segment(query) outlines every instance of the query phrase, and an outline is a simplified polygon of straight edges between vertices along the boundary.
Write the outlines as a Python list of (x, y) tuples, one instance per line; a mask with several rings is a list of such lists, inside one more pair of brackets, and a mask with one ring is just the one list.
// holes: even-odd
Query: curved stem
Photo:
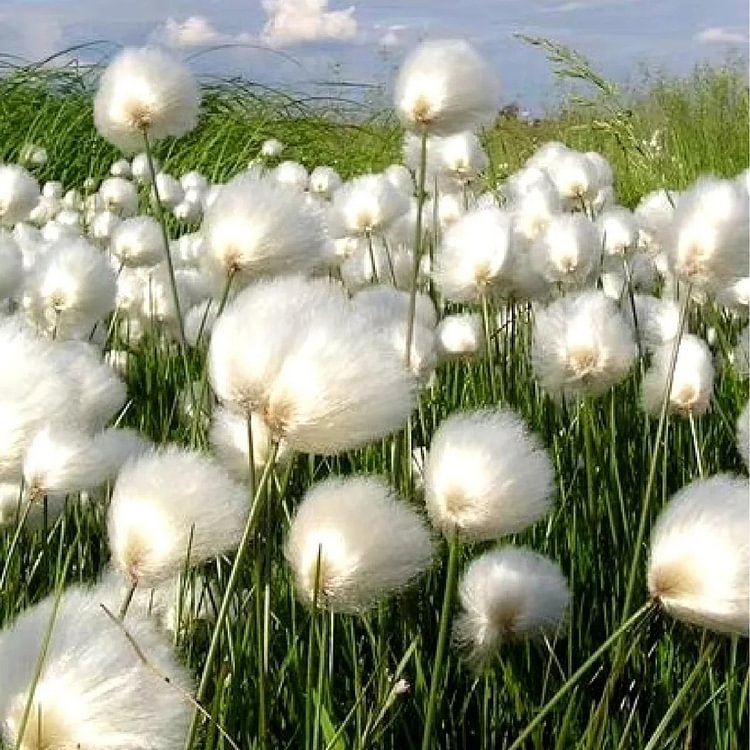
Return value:
[(603, 654), (620, 638), (648, 612), (655, 606), (650, 600), (640, 608), (629, 618), (622, 623), (594, 652), (568, 679), (562, 686), (537, 714), (527, 727), (523, 730), (509, 747), (508, 750), (516, 750), (544, 720), (558, 703), (567, 695), (598, 659)]
[(420, 159), (417, 180), (417, 209), (415, 231), (415, 238), (413, 250), (413, 263), (408, 315), (405, 354), (405, 362), (407, 370), (411, 370), (411, 354), (416, 308), (416, 300), (419, 271), (422, 254), (422, 217), (425, 198), (426, 169), (427, 155), (427, 131), (423, 130), (421, 134)]
[[(230, 573), (213, 632), (196, 695), (196, 701), (200, 703), (204, 698), (209, 683), (213, 662), (218, 653), (222, 630), (228, 615), (232, 597), (239, 580), (239, 573), (262, 506), (261, 500), (264, 495), (264, 489), (269, 480), (273, 470), (278, 450), (278, 443), (274, 442), (256, 490), (240, 543)], [(195, 709), (185, 744), (185, 750), (190, 750), (194, 745), (198, 724), (199, 712)]]
[(442, 676), (442, 669), (448, 642), (453, 604), (457, 587), (458, 575), (458, 565), (460, 553), (460, 544), (458, 532), (455, 532), (449, 546), (449, 554), (437, 646), (431, 680), (427, 711), (423, 733), (422, 750), (429, 750), (432, 744), (432, 734), (437, 712), (438, 698)]

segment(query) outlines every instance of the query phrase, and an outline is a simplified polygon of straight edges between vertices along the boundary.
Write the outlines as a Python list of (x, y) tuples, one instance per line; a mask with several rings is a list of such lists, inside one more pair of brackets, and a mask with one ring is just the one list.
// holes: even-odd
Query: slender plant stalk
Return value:
[(481, 294), (481, 305), (483, 326), (485, 342), (491, 399), (491, 403), (495, 403), (497, 399), (497, 395), (495, 365), (495, 353), (494, 332), (491, 327), (490, 316), (489, 301), (486, 294)]
[(699, 658), (690, 674), (680, 689), (659, 723), (653, 734), (643, 750), (656, 750), (661, 747), (658, 743), (684, 699), (693, 691), (703, 676), (703, 670), (715, 654), (717, 645), (714, 640), (706, 644), (702, 650)]
[[(232, 596), (239, 580), (239, 574), (249, 542), (255, 530), (255, 526), (262, 507), (261, 499), (264, 494), (264, 489), (272, 474), (278, 451), (278, 443), (274, 442), (256, 490), (247, 520), (230, 573), (213, 632), (196, 695), (196, 701), (200, 703), (204, 699), (210, 680), (213, 663), (217, 655), (223, 627), (230, 609)], [(199, 712), (194, 711), (185, 744), (185, 750), (190, 750), (194, 745), (198, 726)]]
[(621, 624), (567, 680), (555, 694), (539, 711), (533, 719), (508, 748), (508, 750), (516, 750), (544, 720), (554, 708), (576, 685), (603, 654), (654, 607), (653, 603), (649, 601), (640, 608)]
[[(644, 495), (629, 573), (621, 622), (625, 621), (629, 616), (632, 604), (649, 514), (655, 481), (661, 442), (665, 427), (678, 352), (688, 313), (691, 289), (688, 285), (681, 307), (678, 331), (674, 341), (669, 365), (667, 378), (648, 476), (646, 488)], [(621, 651), (618, 647), (618, 656)]]
[(432, 745), (432, 736), (436, 718), (442, 677), (442, 669), (448, 644), (453, 604), (457, 588), (460, 551), (460, 544), (459, 535), (456, 531), (449, 545), (449, 552), (437, 647), (433, 667), (429, 694), (427, 712), (424, 726), (421, 750), (429, 750)]
[(413, 263), (410, 293), (405, 350), (405, 362), (407, 370), (411, 370), (411, 353), (416, 310), (416, 301), (419, 272), (422, 254), (423, 212), (425, 196), (428, 131), (424, 129), (421, 134), (420, 155), (419, 168), (417, 178), (417, 199)]
[(126, 592), (120, 607), (117, 618), (118, 622), (122, 623), (132, 602), (134, 596), (138, 585), (137, 580), (133, 579), (130, 584)]
[(699, 475), (702, 479), (704, 477), (704, 473), (701, 448), (698, 438), (694, 415), (693, 416), (692, 411), (689, 415), (689, 423), (697, 467)]

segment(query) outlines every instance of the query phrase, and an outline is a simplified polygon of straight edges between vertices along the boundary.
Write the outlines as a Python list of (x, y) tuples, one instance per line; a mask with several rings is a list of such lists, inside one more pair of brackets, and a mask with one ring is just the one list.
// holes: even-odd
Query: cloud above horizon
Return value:
[(709, 27), (696, 34), (695, 40), (703, 44), (729, 44), (738, 45), (743, 44), (747, 41), (747, 37), (742, 33), (725, 28), (719, 27)]
[(356, 38), (358, 31), (358, 23), (356, 18), (354, 4), (343, 10), (328, 10), (328, 0), (262, 0), (262, 6), (268, 15), (268, 19), (261, 33), (261, 40), (273, 47), (283, 47), (313, 41), (348, 41)]

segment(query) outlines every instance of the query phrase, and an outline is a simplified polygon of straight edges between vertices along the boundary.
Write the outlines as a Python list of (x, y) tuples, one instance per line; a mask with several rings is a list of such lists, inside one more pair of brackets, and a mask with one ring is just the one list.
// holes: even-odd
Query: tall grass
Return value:
[[(434, 747), (488, 750), (510, 746), (566, 681), (620, 625), (644, 489), (656, 443), (656, 424), (638, 409), (638, 372), (606, 396), (577, 409), (563, 409), (542, 393), (530, 375), (529, 311), (521, 310), (513, 340), (500, 336), (496, 372), (501, 403), (518, 410), (548, 446), (558, 478), (557, 506), (548, 521), (514, 539), (559, 561), (572, 587), (572, 607), (565, 635), (555, 642), (507, 646), (491, 670), (475, 677), (447, 650)], [(277, 554), (270, 572), (272, 584), (269, 721), (270, 748), (304, 747), (306, 716), (315, 715), (319, 748), (419, 748), (437, 636), (447, 553), (420, 585), (364, 616), (313, 617), (296, 602), (288, 571)], [(748, 730), (748, 644), (735, 638), (717, 638), (713, 658), (691, 677), (701, 652), (702, 633), (650, 612), (627, 638), (622, 674), (611, 684), (611, 652), (606, 651), (521, 745), (540, 750), (582, 747), (615, 749), (645, 747), (659, 729), (653, 747), (736, 750), (746, 745)], [(741, 71), (700, 69), (684, 81), (657, 80), (639, 94), (596, 97), (537, 123), (503, 119), (485, 135), (497, 178), (518, 168), (537, 146), (550, 139), (605, 154), (616, 170), (619, 199), (629, 206), (658, 186), (683, 187), (704, 172), (730, 176), (748, 166), (748, 93)], [(399, 158), (401, 133), (389, 113), (368, 113), (336, 101), (314, 105), (234, 81), (208, 87), (199, 128), (179, 143), (162, 143), (156, 154), (172, 174), (194, 169), (219, 182), (245, 167), (268, 136), (286, 143), (285, 155), (311, 166), (331, 163), (345, 176), (382, 168)], [(90, 92), (85, 73), (20, 70), (0, 78), (0, 161), (15, 159), (26, 142), (42, 143), (50, 153), (40, 179), (62, 179), (67, 187), (80, 186), (87, 177), (103, 178), (117, 154), (94, 133)], [(12, 534), (0, 535), (0, 568), (5, 574), (0, 597), (0, 627), (52, 591), (65, 560), (67, 582), (93, 582), (108, 560), (103, 507), (73, 504), (47, 532), (24, 532), (11, 556)], [(257, 746), (259, 648), (251, 602), (256, 580), (249, 565), (241, 567), (233, 612), (221, 636), (203, 705), (242, 749)], [(191, 442), (194, 418), (175, 407), (186, 376), (160, 340), (146, 340), (134, 353), (127, 375), (130, 403), (122, 421), (159, 441)], [(387, 475), (416, 505), (421, 502), (408, 466), (396, 461), (389, 442), (335, 458), (297, 458), (289, 468), (275, 472), (268, 490), (277, 523), (266, 525), (264, 544), (280, 550), (289, 516), (307, 486), (331, 473), (379, 472)], [(444, 365), (434, 386), (426, 391), (411, 434), (415, 447), (429, 445), (430, 436), (446, 413), (491, 404), (487, 365), (483, 362)], [(697, 424), (704, 473), (743, 470), (734, 439), (734, 420), (748, 398), (748, 386), (730, 368), (719, 378), (714, 411)], [(699, 475), (689, 424), (672, 418), (657, 471), (651, 520), (671, 494)], [(188, 615), (176, 641), (186, 663), (200, 675), (212, 626)], [(722, 330), (722, 341), (734, 342), (739, 325), (718, 310), (693, 312), (689, 329), (704, 336), (709, 326)], [(218, 608), (232, 563), (222, 558), (186, 577), (188, 591), (200, 576), (217, 583), (211, 608)], [(205, 723), (198, 746), (207, 750), (230, 747), (214, 725)], [(590, 719), (607, 691), (608, 709), (599, 728)], [(195, 380), (202, 373), (204, 353), (192, 352), (189, 366)], [(635, 606), (646, 601), (643, 571), (638, 571)], [(463, 548), (460, 568), (487, 545)], [(199, 424), (198, 442), (205, 442), (205, 424)], [(308, 671), (312, 664), (316, 673), (311, 692)]]

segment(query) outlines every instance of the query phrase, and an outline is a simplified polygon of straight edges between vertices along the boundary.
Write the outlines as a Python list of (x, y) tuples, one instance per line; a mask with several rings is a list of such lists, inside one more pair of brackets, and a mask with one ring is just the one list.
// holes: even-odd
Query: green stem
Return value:
[(509, 747), (508, 750), (516, 750), (544, 720), (560, 701), (565, 697), (596, 662), (617, 640), (655, 606), (651, 602), (647, 602), (619, 626), (569, 678), (548, 702), (538, 712), (535, 717), (519, 735)]
[(138, 585), (137, 580), (133, 579), (124, 597), (118, 612), (118, 622), (122, 623), (123, 622), (135, 594)]
[(698, 470), (700, 478), (704, 478), (704, 473), (702, 457), (694, 416), (691, 411), (689, 415), (689, 423), (694, 451)]
[(680, 313), (678, 331), (673, 344), (665, 389), (649, 471), (635, 542), (633, 556), (630, 567), (621, 621), (625, 621), (630, 614), (642, 552), (649, 515), (658, 462), (660, 445), (666, 422), (677, 357), (682, 336), (688, 312), (691, 290), (689, 286), (686, 290)]
[(405, 352), (405, 362), (407, 370), (411, 370), (411, 353), (416, 310), (416, 299), (420, 265), (422, 254), (422, 217), (425, 198), (426, 167), (427, 159), (427, 130), (422, 130), (421, 138), (419, 170), (417, 177), (417, 199), (415, 233), (415, 238), (413, 250), (413, 264), (409, 303)]
[(422, 750), (429, 750), (432, 744), (432, 734), (437, 713), (438, 701), (442, 676), (442, 669), (448, 644), (452, 610), (457, 587), (460, 550), (459, 535), (456, 531), (449, 545), (449, 554), (437, 645), (431, 680), (427, 711), (422, 740)]
[(497, 395), (495, 373), (495, 358), (493, 332), (490, 325), (490, 317), (489, 302), (486, 294), (482, 293), (481, 298), (482, 317), (486, 351), (489, 379), (491, 401), (494, 405), (497, 399)]
[[(239, 574), (249, 542), (253, 534), (262, 506), (261, 500), (264, 495), (264, 489), (268, 482), (273, 471), (278, 450), (278, 443), (274, 442), (256, 490), (246, 523), (230, 573), (213, 632), (196, 695), (196, 702), (200, 703), (204, 698), (209, 684), (213, 663), (218, 653), (222, 630), (230, 609), (232, 596), (239, 581)], [(184, 748), (190, 750), (194, 745), (198, 727), (199, 711), (195, 709)]]

